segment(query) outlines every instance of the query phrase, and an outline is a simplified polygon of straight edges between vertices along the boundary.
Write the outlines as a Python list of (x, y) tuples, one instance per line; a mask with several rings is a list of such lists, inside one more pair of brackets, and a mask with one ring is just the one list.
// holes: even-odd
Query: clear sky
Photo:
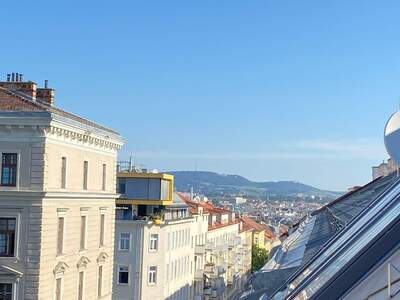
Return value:
[(329, 1), (228, 0), (174, 1), (25, 1), (2, 1), (0, 16), (1, 34), (0, 63), (3, 81), (7, 72), (22, 72), (25, 78), (42, 83), (45, 78), (56, 91), (56, 105), (118, 130), (127, 141), (119, 156), (126, 158), (132, 153), (135, 161), (160, 170), (205, 170), (242, 175), (255, 180), (296, 180), (322, 188), (341, 190), (371, 180), (371, 166), (387, 158), (382, 138), (385, 121), (398, 106), (400, 90), (400, 3), (396, 1), (343, 0)]

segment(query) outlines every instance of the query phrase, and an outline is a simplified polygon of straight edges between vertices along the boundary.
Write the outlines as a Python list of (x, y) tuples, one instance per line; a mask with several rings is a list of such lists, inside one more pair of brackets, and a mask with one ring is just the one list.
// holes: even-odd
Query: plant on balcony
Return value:
[(152, 215), (151, 220), (152, 218), (153, 223), (157, 224), (161, 224), (161, 220), (162, 221), (164, 216), (162, 215), (164, 214), (158, 213), (154, 213), (156, 214)]

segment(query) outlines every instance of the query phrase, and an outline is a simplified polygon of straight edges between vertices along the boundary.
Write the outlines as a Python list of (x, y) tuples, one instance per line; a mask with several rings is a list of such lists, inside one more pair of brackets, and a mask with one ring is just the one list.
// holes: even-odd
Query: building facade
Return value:
[(54, 90), (47, 88), (38, 88), (34, 82), (26, 82), (19, 80), (0, 82), (0, 153), (1, 157), (0, 214), (0, 295), (5, 299), (111, 299), (112, 285), (114, 242), (115, 174), (117, 151), (122, 145), (122, 140), (119, 134), (109, 129), (55, 107), (54, 102)]
[(158, 299), (181, 300), (193, 299), (194, 293), (195, 247), (194, 241), (199, 236), (195, 231), (199, 227), (189, 208), (173, 190), (173, 176), (167, 174), (120, 172), (118, 176), (118, 185), (121, 198), (117, 200), (116, 229), (114, 295), (113, 299), (124, 300), (154, 300)]
[(372, 167), (372, 179), (374, 180), (380, 177), (389, 175), (390, 174), (393, 172), (397, 171), (398, 167), (398, 166), (392, 159), (388, 159), (388, 161), (387, 162), (383, 161), (380, 165)]

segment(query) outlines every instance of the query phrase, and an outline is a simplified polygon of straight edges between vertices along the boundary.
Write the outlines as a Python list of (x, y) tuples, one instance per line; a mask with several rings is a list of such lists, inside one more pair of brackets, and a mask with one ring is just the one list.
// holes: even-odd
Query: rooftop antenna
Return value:
[(129, 172), (132, 172), (133, 168), (133, 162), (132, 155), (130, 155), (129, 162)]

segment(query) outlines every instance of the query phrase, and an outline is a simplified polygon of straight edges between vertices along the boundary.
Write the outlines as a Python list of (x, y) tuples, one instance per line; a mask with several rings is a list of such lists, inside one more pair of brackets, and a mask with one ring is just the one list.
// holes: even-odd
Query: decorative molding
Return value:
[(90, 146), (94, 146), (106, 150), (117, 151), (121, 149), (122, 145), (117, 143), (111, 142), (107, 140), (92, 136), (91, 132), (86, 131), (82, 133), (75, 132), (67, 129), (58, 127), (51, 125), (45, 129), (47, 136), (54, 136), (58, 138), (61, 138), (80, 143)]
[(82, 256), (79, 260), (77, 264), (77, 268), (80, 269), (86, 269), (88, 264), (91, 262), (86, 256)]
[(53, 274), (56, 276), (64, 276), (64, 274), (69, 267), (69, 265), (64, 262), (63, 263), (62, 261), (58, 263), (55, 267), (53, 271)]
[(101, 252), (98, 257), (97, 259), (97, 263), (100, 264), (101, 264), (105, 263), (107, 259), (110, 256), (105, 252)]

